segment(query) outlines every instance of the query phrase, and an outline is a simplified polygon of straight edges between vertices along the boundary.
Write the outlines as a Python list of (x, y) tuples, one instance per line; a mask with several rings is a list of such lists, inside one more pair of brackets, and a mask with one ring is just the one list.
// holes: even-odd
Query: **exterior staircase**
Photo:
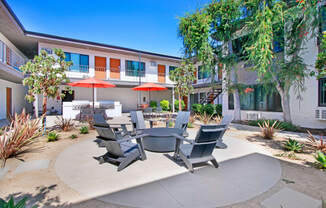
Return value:
[(207, 93), (205, 97), (200, 100), (200, 104), (209, 104), (213, 103), (216, 98), (222, 93), (222, 89), (218, 88), (211, 88), (211, 90)]

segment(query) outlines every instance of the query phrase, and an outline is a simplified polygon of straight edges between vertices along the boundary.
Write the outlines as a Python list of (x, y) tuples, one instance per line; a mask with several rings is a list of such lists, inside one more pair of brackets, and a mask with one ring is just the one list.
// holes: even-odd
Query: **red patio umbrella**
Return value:
[(149, 93), (149, 101), (150, 99), (150, 91), (160, 91), (167, 90), (167, 88), (163, 86), (157, 84), (151, 83), (146, 83), (141, 85), (140, 85), (136, 87), (132, 88), (132, 90), (139, 91), (148, 91)]
[(93, 115), (94, 113), (94, 88), (108, 88), (115, 87), (115, 85), (105, 81), (94, 78), (88, 78), (86, 79), (70, 83), (67, 84), (74, 87), (82, 87), (89, 88), (93, 88)]

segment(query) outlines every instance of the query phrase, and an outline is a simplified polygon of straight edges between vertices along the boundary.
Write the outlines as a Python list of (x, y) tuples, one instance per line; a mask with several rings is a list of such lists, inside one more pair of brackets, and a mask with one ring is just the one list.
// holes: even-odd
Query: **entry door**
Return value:
[(95, 78), (100, 79), (106, 79), (106, 58), (104, 57), (99, 57), (95, 56)]
[(10, 118), (12, 115), (12, 89), (7, 87), (6, 90), (6, 114), (7, 118)]
[(110, 78), (115, 79), (120, 79), (120, 59), (116, 59), (112, 58), (110, 60)]
[(158, 65), (158, 82), (163, 83), (165, 83), (165, 65)]

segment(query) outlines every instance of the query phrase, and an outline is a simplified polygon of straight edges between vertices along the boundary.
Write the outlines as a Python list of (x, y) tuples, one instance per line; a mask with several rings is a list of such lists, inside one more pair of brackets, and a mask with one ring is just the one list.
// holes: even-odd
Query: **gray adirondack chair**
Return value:
[[(186, 131), (187, 129), (190, 116), (190, 112), (188, 111), (179, 111), (176, 118), (174, 128), (182, 129), (183, 131), (183, 136), (187, 137), (188, 135), (188, 133)], [(168, 129), (170, 121), (171, 120), (167, 120), (166, 122), (166, 126)]]
[[(191, 173), (194, 171), (193, 164), (201, 163), (211, 161), (215, 168), (218, 168), (218, 164), (216, 160), (213, 156), (212, 153), (214, 149), (218, 139), (225, 130), (225, 128), (220, 128), (219, 125), (202, 125), (198, 131), (195, 140), (189, 140), (182, 136), (175, 134), (174, 135), (177, 139), (175, 152), (174, 157), (176, 158), (179, 156), (183, 161)], [(183, 142), (187, 142), (189, 144), (183, 144)]]
[(131, 121), (133, 128), (133, 129), (136, 133), (137, 130), (145, 129), (146, 127), (145, 121), (144, 118), (142, 111), (130, 111)]
[[(108, 152), (103, 155), (98, 157), (94, 157), (94, 159), (98, 160), (100, 164), (107, 162), (109, 163), (118, 164), (118, 171), (121, 171), (134, 161), (139, 159), (144, 160), (146, 159), (146, 155), (143, 148), (141, 140), (147, 134), (138, 135), (133, 137), (127, 136), (122, 138), (115, 133), (112, 128), (96, 126), (95, 128), (99, 134), (98, 138), (103, 140), (102, 143), (106, 148)], [(137, 143), (131, 141), (136, 139)]]
[[(122, 138), (125, 136), (130, 134), (131, 133), (127, 131), (127, 128), (125, 124), (117, 125), (116, 127), (112, 128), (110, 126), (106, 121), (103, 115), (101, 114), (94, 114), (94, 127), (98, 133), (101, 138), (102, 136), (102, 139), (110, 139), (116, 135), (118, 138)], [(113, 131), (115, 135), (112, 135), (111, 131)], [(98, 128), (98, 127), (102, 127), (103, 128)]]
[(225, 128), (225, 131), (224, 132), (220, 134), (220, 136), (217, 141), (216, 146), (216, 148), (222, 149), (226, 149), (227, 147), (227, 146), (223, 141), (223, 136), (225, 132), (228, 128), (229, 125), (233, 119), (233, 116), (231, 115), (226, 115), (224, 116), (223, 117), (221, 123), (219, 126), (221, 128)]
[(182, 129), (183, 131), (183, 136), (188, 136), (187, 132), (186, 132), (188, 125), (190, 116), (190, 112), (188, 111), (179, 111), (177, 115), (175, 123), (174, 128)]

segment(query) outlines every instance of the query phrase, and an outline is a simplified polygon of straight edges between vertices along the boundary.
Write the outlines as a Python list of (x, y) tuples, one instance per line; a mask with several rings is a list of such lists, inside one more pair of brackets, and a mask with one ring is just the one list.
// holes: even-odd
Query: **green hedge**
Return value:
[(202, 113), (206, 113), (208, 115), (212, 115), (216, 112), (215, 111), (214, 105), (210, 104), (205, 104), (207, 105), (203, 105), (202, 109)]
[(163, 111), (169, 111), (170, 109), (169, 105), (169, 101), (167, 100), (161, 100), (160, 102), (160, 106), (161, 106)]
[(201, 114), (202, 110), (202, 105), (200, 104), (192, 104), (191, 109), (193, 113), (197, 114)]
[(299, 130), (299, 127), (296, 126), (288, 122), (286, 122), (275, 120), (269, 120), (259, 119), (261, 120), (256, 120), (248, 121), (248, 125), (253, 126), (259, 126), (258, 123), (263, 124), (264, 121), (269, 121), (271, 125), (272, 124), (276, 121), (278, 121), (280, 124), (276, 127), (279, 129), (281, 129), (287, 131), (291, 131), (295, 132)]
[(222, 104), (216, 104), (215, 109), (217, 115), (222, 116)]
[[(179, 100), (175, 100), (175, 102), (174, 106), (176, 111), (179, 111)], [(183, 100), (181, 100), (181, 105), (183, 111), (185, 108), (185, 104)]]
[(149, 104), (151, 108), (157, 108), (157, 101), (152, 100), (151, 102), (150, 100), (150, 104)]

